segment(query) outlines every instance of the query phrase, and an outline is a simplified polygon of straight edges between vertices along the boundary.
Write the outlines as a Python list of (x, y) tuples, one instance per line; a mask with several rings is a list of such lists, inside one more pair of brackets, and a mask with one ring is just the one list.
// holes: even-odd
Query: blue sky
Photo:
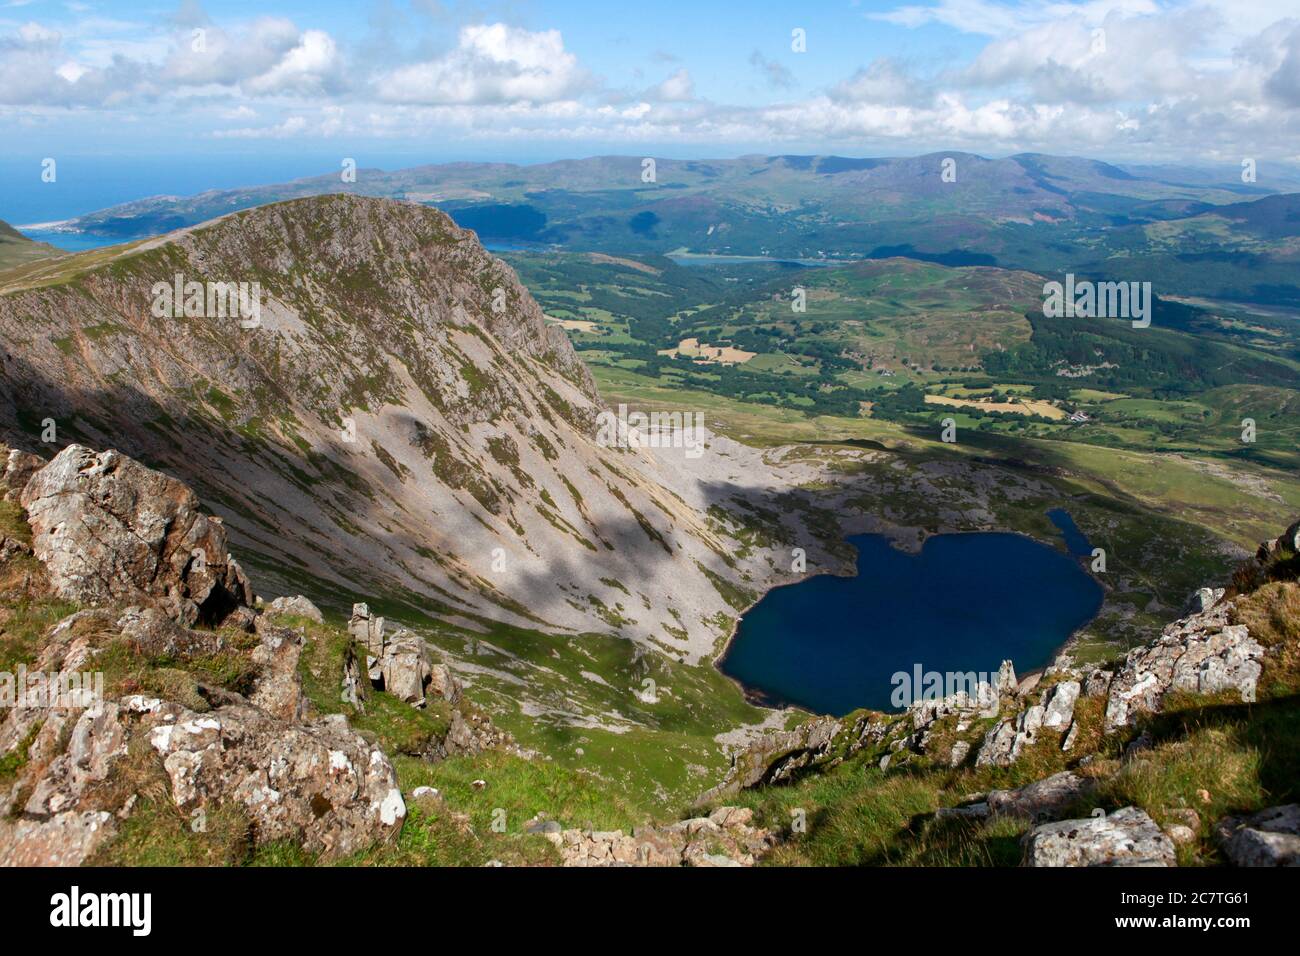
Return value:
[[(24, 159), (33, 155), (339, 157), (538, 160), (614, 151), (684, 156), (797, 151), (879, 156), (958, 148), (995, 155), (1030, 150), (1132, 159), (1235, 163), (1244, 156), (1287, 162), (1300, 161), (1300, 17), (1293, 0), (1081, 0), (815, 0), (592, 2), (561, 0), (459, 3), (454, 0), (262, 0), (143, 4), (86, 0), (0, 0), (0, 158)], [(806, 52), (791, 49), (794, 29), (806, 31)]]

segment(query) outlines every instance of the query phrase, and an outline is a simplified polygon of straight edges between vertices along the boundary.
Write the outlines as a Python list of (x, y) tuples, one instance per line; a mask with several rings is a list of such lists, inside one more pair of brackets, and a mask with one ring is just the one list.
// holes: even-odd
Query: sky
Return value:
[(952, 148), (992, 155), (1034, 151), (1143, 162), (1238, 163), (1242, 157), (1300, 163), (1300, 4), (1295, 0), (1083, 0), (742, 0), (477, 0), (216, 0), (167, 3), (78, 0), (0, 0), (0, 161), (55, 156), (250, 158), (360, 158), (364, 166), (461, 159), (533, 161), (611, 153), (697, 157), (783, 152), (897, 155)]

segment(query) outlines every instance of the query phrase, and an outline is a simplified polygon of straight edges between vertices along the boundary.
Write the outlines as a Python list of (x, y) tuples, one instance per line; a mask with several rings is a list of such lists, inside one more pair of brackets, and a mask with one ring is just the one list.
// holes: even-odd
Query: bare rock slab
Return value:
[(1170, 867), (1176, 865), (1175, 847), (1172, 841), (1143, 810), (1133, 807), (1127, 807), (1105, 816), (1069, 820), (1041, 825), (1033, 829), (1025, 838), (1025, 865), (1038, 867)]

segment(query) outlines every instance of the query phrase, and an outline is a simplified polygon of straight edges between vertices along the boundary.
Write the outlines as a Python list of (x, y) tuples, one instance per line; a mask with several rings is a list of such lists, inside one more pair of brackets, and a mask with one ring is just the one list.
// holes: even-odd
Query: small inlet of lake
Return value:
[[(849, 537), (858, 552), (856, 577), (817, 576), (770, 592), (746, 614), (718, 667), (766, 703), (797, 705), (818, 713), (842, 715), (860, 707), (893, 711), (894, 674), (922, 671), (995, 673), (1001, 660), (1012, 659), (1019, 674), (1042, 667), (1069, 637), (1098, 613), (1104, 591), (1075, 558), (1021, 535), (1003, 533), (968, 533), (928, 538), (919, 554), (904, 553), (879, 534)], [(1070, 551), (1078, 555), (1086, 541), (1070, 521)]]

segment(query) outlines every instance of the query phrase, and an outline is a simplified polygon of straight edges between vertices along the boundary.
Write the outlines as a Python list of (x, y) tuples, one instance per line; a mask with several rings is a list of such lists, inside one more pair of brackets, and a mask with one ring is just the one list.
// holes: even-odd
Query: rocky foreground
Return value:
[[(0, 719), (0, 865), (78, 865), (139, 830), (142, 794), (197, 827), (235, 807), (253, 845), (290, 845), (318, 862), (343, 861), (398, 840), (412, 806), (466, 823), (431, 786), (402, 793), (394, 757), (430, 764), (460, 755), (500, 754), (535, 760), (467, 699), (461, 682), (421, 639), (359, 603), (335, 645), (316, 605), (300, 595), (263, 602), (228, 548), (224, 527), (183, 484), (118, 453), (70, 445), (50, 461), (0, 447), (0, 606), (0, 635), (26, 626), (23, 610), (43, 601), (60, 613), (33, 633), (28, 674), (50, 675), (45, 688), (77, 685), (80, 674), (100, 673), (104, 687), (51, 699), (17, 698)], [(1257, 592), (1296, 587), (1299, 521), (1239, 571), (1231, 587), (1197, 592), (1186, 615), (1114, 666), (1078, 666), (1064, 656), (1044, 673), (1022, 681), (1005, 661), (995, 681), (943, 699), (921, 701), (900, 716), (861, 712), (842, 719), (822, 717), (758, 738), (737, 754), (726, 777), (700, 798), (697, 816), (620, 831), (574, 828), (539, 815), (523, 828), (554, 847), (542, 861), (569, 866), (750, 866), (800, 835), (725, 801), (864, 764), (884, 772), (1000, 772), (1028, 766), (1069, 766), (1023, 785), (969, 794), (934, 815), (948, 821), (1024, 820), (1023, 862), (1032, 866), (1176, 865), (1179, 849), (1208, 827), (1227, 861), (1241, 865), (1300, 864), (1300, 807), (1288, 804), (1203, 822), (1194, 807), (1167, 807), (1159, 824), (1141, 807), (1096, 808), (1108, 782), (1107, 749), (1132, 762), (1152, 746), (1148, 723), (1189, 700), (1248, 705), (1294, 680), (1296, 646), (1246, 613)], [(430, 732), (395, 751), (350, 724), (372, 710), (424, 723)], [(323, 673), (334, 683), (324, 699), (304, 687)]]
[[(105, 658), (124, 652), (157, 665), (116, 685), (176, 686), (176, 697), (148, 692), (21, 702), (5, 711), (0, 726), (0, 755), (19, 769), (0, 791), (0, 865), (79, 865), (113, 842), (135, 813), (142, 788), (160, 782), (173, 808), (200, 828), (223, 807), (238, 806), (256, 844), (287, 843), (328, 864), (395, 839), (408, 812), (390, 755), (352, 727), (344, 713), (320, 714), (303, 689), (306, 623), (324, 623), (320, 609), (301, 595), (263, 603), (228, 548), (222, 521), (201, 512), (197, 498), (182, 484), (112, 450), (100, 453), (72, 444), (50, 461), (0, 446), (0, 498), (24, 508), (28, 532), (0, 531), (0, 558), (7, 604), (54, 596), (74, 609), (43, 633), (28, 673), (48, 675), (51, 687), (105, 668)], [(532, 758), (465, 698), (460, 682), (419, 637), (358, 605), (353, 610), (339, 663), (338, 699), (361, 713), (385, 700), (419, 712), (439, 710), (440, 731), (418, 755), (429, 761), (493, 751)], [(749, 826), (751, 812), (738, 810), (633, 833), (563, 830), (554, 821), (537, 821), (530, 831), (556, 844), (562, 865), (751, 865), (773, 840), (766, 831)], [(237, 689), (206, 680), (214, 660), (238, 674)], [(409, 796), (426, 801), (439, 796), (425, 786)], [(5, 608), (0, 628), (16, 616)]]

